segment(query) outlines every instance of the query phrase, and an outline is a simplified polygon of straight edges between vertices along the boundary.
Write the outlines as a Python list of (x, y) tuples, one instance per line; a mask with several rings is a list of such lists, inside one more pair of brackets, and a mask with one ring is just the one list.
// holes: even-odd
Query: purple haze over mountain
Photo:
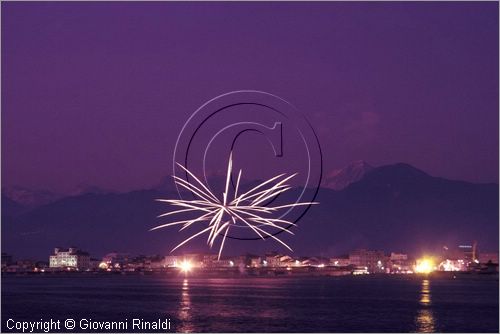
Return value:
[[(340, 190), (321, 188), (317, 200), (321, 203), (312, 208), (293, 230), (295, 235), (280, 234), (292, 247), (295, 255), (339, 255), (355, 248), (362, 247), (418, 254), (422, 252), (439, 250), (444, 244), (450, 246), (477, 241), (482, 251), (498, 251), (498, 184), (476, 184), (433, 177), (407, 164), (397, 164), (374, 168), (357, 181)], [(157, 187), (120, 194), (99, 192), (68, 197), (32, 210), (22, 211), (6, 197), (2, 197), (2, 250), (21, 256), (34, 256), (38, 254), (48, 254), (54, 245), (77, 245), (98, 257), (112, 250), (140, 254), (166, 254), (186, 236), (186, 232), (179, 233), (175, 227), (149, 232), (149, 228), (168, 222), (168, 218), (156, 218), (159, 214), (172, 211), (172, 207), (153, 200), (157, 198), (177, 198), (177, 193), (170, 187)], [(224, 254), (239, 254), (247, 252), (261, 253), (272, 250), (288, 251), (271, 240), (243, 241), (227, 240)], [(209, 252), (205, 238), (199, 237), (175, 253)], [(290, 197), (296, 195), (296, 190), (291, 190)]]
[(175, 139), (190, 114), (206, 101), (222, 93), (240, 89), (257, 89), (276, 94), (293, 103), (308, 119), (317, 133), (323, 149), (325, 173), (341, 168), (352, 161), (364, 159), (378, 166), (404, 161), (439, 176), (476, 182), (498, 182), (498, 2), (347, 3), (343, 2), (279, 3), (57, 2), (2, 2), (2, 186), (19, 186), (65, 193), (82, 183), (113, 190), (126, 191), (151, 186), (170, 172)]

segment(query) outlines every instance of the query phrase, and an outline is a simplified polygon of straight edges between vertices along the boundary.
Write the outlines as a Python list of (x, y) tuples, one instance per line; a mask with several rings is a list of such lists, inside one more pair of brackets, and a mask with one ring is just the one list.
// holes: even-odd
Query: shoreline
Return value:
[(203, 270), (184, 273), (178, 270), (171, 270), (167, 271), (113, 271), (109, 272), (103, 271), (61, 271), (39, 272), (26, 272), (22, 273), (16, 272), (2, 272), (1, 277), (72, 277), (76, 278), (85, 277), (106, 277), (139, 276), (177, 278), (235, 278), (239, 279), (266, 278), (272, 279), (281, 278), (316, 278), (320, 277), (327, 278), (361, 277), (370, 278), (387, 278), (432, 279), (499, 279), (498, 273), (451, 272), (435, 272), (427, 274), (388, 274), (382, 273), (361, 275), (345, 274), (333, 274), (326, 272), (320, 272), (298, 273), (283, 271), (273, 271), (269, 270), (264, 272), (246, 271), (248, 272), (230, 271), (226, 272), (216, 271), (217, 272)]

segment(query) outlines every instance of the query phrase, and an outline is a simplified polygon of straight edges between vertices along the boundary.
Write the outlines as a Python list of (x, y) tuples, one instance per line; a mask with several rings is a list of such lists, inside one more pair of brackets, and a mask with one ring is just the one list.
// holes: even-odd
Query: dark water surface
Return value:
[(449, 278), (400, 277), (390, 276), (340, 277), (226, 278), (164, 277), (160, 275), (102, 276), (77, 276), (48, 275), (44, 276), (2, 276), (2, 332), (8, 331), (5, 322), (10, 318), (19, 321), (30, 321), (73, 318), (78, 322), (82, 318), (98, 321), (122, 321), (137, 318), (152, 320), (171, 318), (172, 331), (187, 332), (426, 332), (499, 332), (499, 317), (498, 276), (473, 276), (455, 279)]

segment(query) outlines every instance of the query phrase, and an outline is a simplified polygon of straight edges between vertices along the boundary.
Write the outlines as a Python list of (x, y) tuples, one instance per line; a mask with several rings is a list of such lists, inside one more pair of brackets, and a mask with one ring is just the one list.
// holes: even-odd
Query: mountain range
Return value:
[[(479, 184), (434, 177), (412, 166), (403, 163), (378, 167), (373, 167), (362, 161), (358, 161), (340, 170), (325, 175), (316, 200), (321, 204), (313, 206), (292, 230), (296, 235), (280, 234), (281, 238), (293, 248), (295, 255), (342, 255), (355, 248), (381, 249), (387, 251), (418, 253), (440, 249), (444, 245), (450, 246), (477, 241), (480, 250), (498, 251), (499, 213), (499, 184)], [(2, 252), (7, 252), (19, 258), (27, 257), (46, 260), (54, 247), (76, 246), (90, 252), (93, 256), (98, 257), (114, 250), (134, 254), (166, 254), (187, 236), (172, 228), (149, 232), (150, 228), (163, 222), (156, 216), (170, 210), (164, 203), (155, 201), (156, 198), (178, 198), (174, 188), (164, 184), (160, 187), (121, 193), (107, 192), (93, 189), (34, 203), (19, 201), (24, 196), (12, 198), (12, 192), (2, 190)], [(291, 253), (272, 240), (245, 241), (228, 240), (225, 247), (226, 254), (257, 253), (274, 250), (286, 253)], [(176, 252), (207, 252), (206, 240), (200, 238)], [(291, 194), (299, 190), (291, 189)]]

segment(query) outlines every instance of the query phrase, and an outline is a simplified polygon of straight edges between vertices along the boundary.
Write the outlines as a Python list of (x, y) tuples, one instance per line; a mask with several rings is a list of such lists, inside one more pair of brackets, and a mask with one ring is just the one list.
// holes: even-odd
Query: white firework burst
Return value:
[(283, 219), (273, 218), (279, 210), (300, 206), (307, 206), (319, 203), (315, 202), (305, 202), (274, 206), (269, 206), (265, 203), (279, 194), (292, 188), (285, 183), (298, 174), (296, 173), (287, 177), (284, 173), (271, 178), (239, 195), (239, 189), (242, 170), (239, 171), (235, 187), (231, 199), (229, 186), (231, 181), (232, 165), (232, 151), (228, 161), (225, 190), (222, 194), (222, 198), (219, 198), (191, 172), (182, 165), (177, 163), (185, 172), (195, 180), (196, 185), (176, 176), (172, 176), (176, 184), (194, 194), (197, 199), (191, 200), (183, 200), (157, 199), (157, 201), (165, 202), (180, 208), (178, 210), (162, 214), (157, 217), (164, 217), (186, 212), (199, 212), (200, 216), (193, 219), (176, 221), (154, 227), (151, 231), (171, 226), (182, 225), (179, 232), (194, 224), (203, 224), (205, 228), (189, 237), (176, 246), (172, 251), (182, 246), (191, 240), (203, 234), (208, 233), (207, 243), (211, 249), (218, 236), (222, 236), (218, 257), (220, 259), (226, 238), (231, 227), (233, 227), (239, 222), (248, 227), (262, 239), (269, 237), (280, 243), (288, 249), (292, 250), (287, 244), (265, 229), (269, 228), (293, 234), (288, 228), (295, 223)]

